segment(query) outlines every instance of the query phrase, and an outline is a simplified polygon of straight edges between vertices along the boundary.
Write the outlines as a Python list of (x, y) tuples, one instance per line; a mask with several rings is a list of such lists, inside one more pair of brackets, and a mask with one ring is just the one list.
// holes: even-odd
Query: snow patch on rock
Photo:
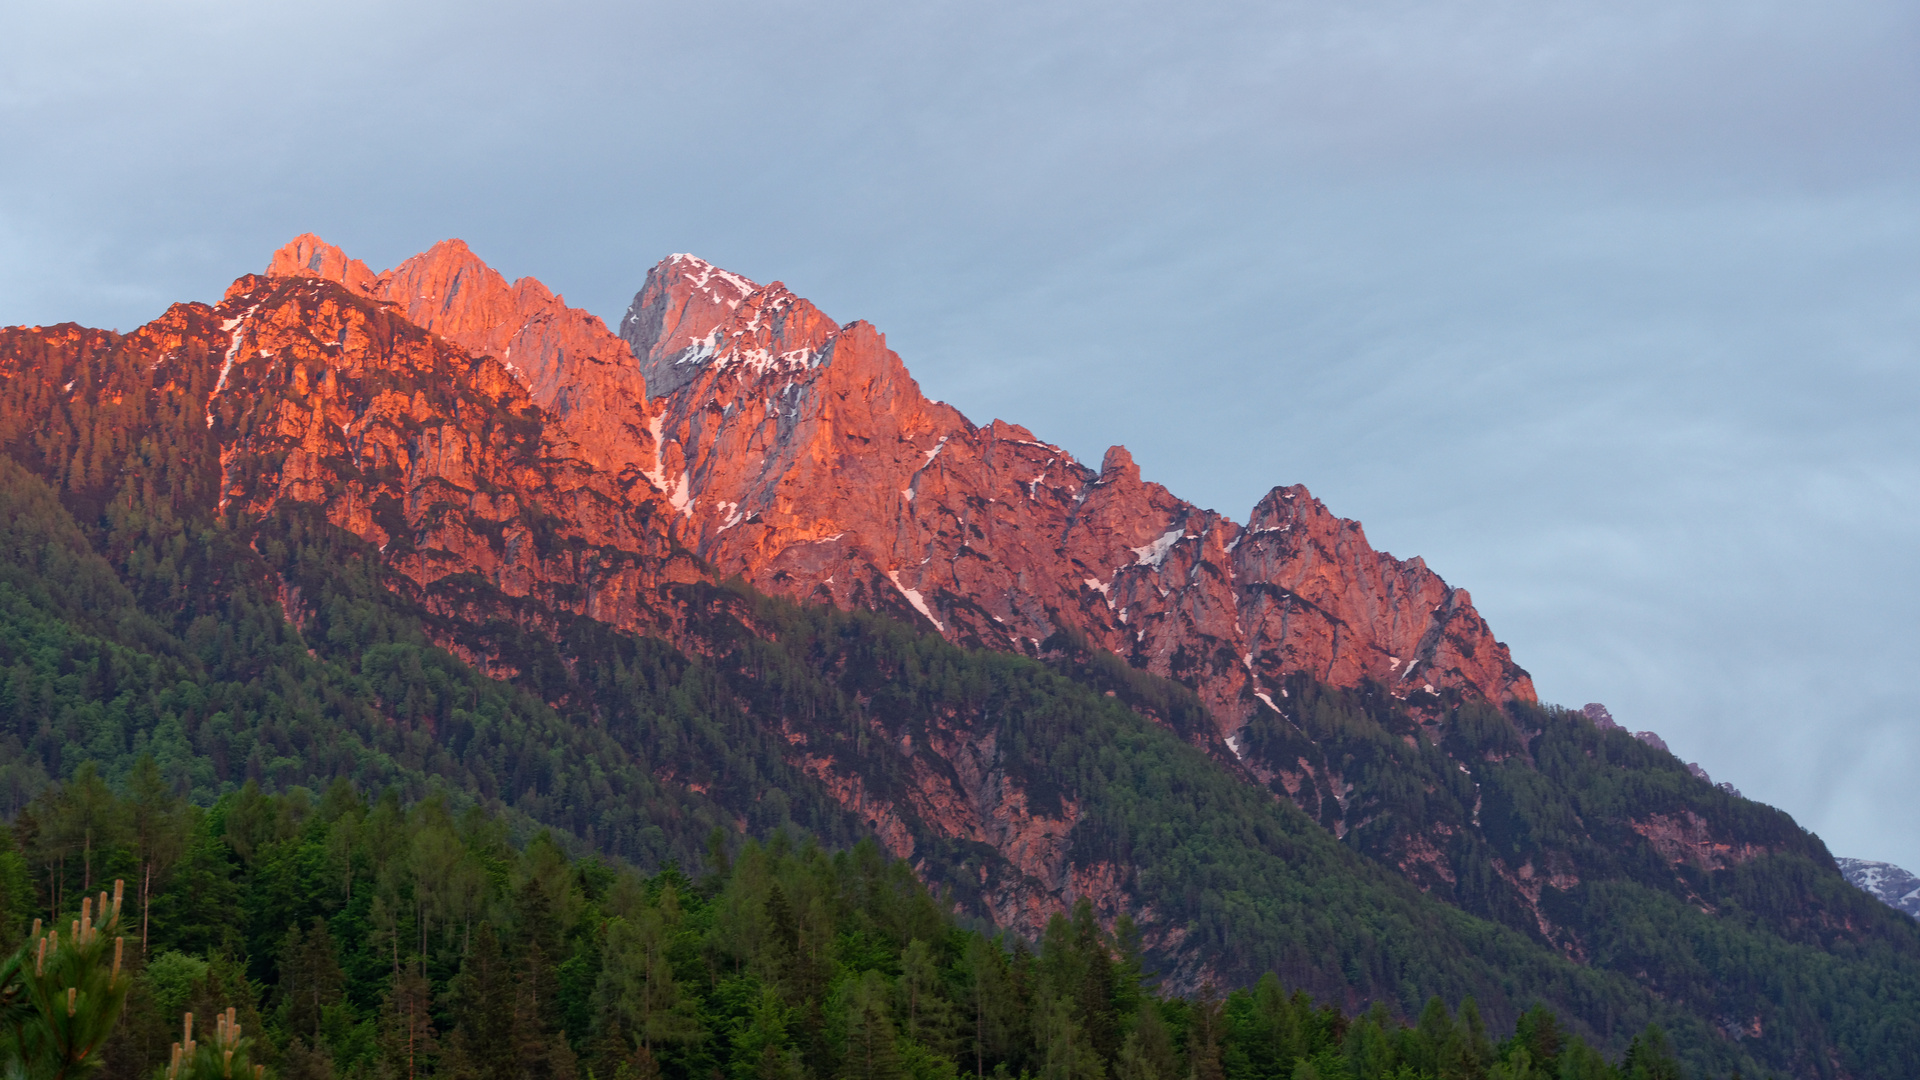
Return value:
[(935, 625), (937, 629), (944, 633), (945, 629), (944, 624), (935, 616), (919, 591), (905, 586), (900, 582), (897, 569), (888, 572), (889, 579), (914, 608)]
[(1169, 552), (1185, 535), (1185, 526), (1181, 525), (1173, 528), (1151, 543), (1130, 549), (1136, 556), (1136, 565), (1150, 566), (1157, 569), (1163, 564)]

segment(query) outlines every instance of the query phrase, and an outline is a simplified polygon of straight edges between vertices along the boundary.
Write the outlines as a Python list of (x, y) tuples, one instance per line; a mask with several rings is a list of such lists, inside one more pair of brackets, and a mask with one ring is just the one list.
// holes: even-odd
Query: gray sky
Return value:
[(1149, 478), (1240, 519), (1270, 485), (1301, 481), (1397, 556), (1420, 555), (1473, 598), (1551, 702), (1595, 701), (1822, 834), (1837, 853), (1920, 866), (1920, 720), (1909, 686), (1920, 635), (1920, 9), (1908, 0), (1232, 3), (455, 4), (81, 3), (0, 6), (0, 322), (137, 326), (175, 299), (211, 299), (293, 234), (312, 229), (379, 269), (454, 235), (511, 276), (530, 273), (611, 322), (661, 255), (688, 250), (764, 282), (779, 278), (838, 318), (875, 321), (929, 391), (981, 422), (1000, 415), (1095, 461), (1109, 442), (1126, 443)]

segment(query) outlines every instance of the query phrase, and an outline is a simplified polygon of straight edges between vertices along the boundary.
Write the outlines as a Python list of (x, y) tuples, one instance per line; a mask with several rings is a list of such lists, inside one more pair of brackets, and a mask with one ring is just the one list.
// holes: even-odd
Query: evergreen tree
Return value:
[(1532, 1067), (1549, 1076), (1556, 1074), (1558, 1061), (1565, 1040), (1554, 1013), (1543, 1005), (1535, 1004), (1518, 1018), (1511, 1044), (1516, 1049), (1523, 1048), (1527, 1051)]
[(1598, 1052), (1593, 1049), (1582, 1039), (1575, 1038), (1567, 1043), (1559, 1057), (1558, 1080), (1619, 1080), (1619, 1075)]
[(492, 923), (480, 924), (453, 988), (453, 1014), (456, 1018), (449, 1056), (455, 1074), (477, 1080), (514, 1080), (516, 1075), (514, 1046), (515, 992), (513, 970)]
[(660, 905), (644, 907), (631, 918), (615, 918), (607, 924), (602, 969), (594, 993), (596, 1024), (602, 1031), (615, 1029), (628, 1034), (649, 1057), (656, 1057), (660, 1047), (688, 1043), (698, 1037), (698, 1023), (688, 1012), (668, 958), (669, 935), (677, 921), (678, 910), (675, 891), (670, 886), (662, 891)]
[(1484, 1080), (1493, 1058), (1492, 1045), (1476, 1003), (1471, 996), (1462, 1001), (1451, 1044), (1441, 1052), (1438, 1074), (1441, 1080)]
[(1143, 952), (1145, 935), (1129, 912), (1122, 911), (1115, 921), (1113, 938), (1117, 956), (1113, 969), (1113, 989), (1112, 1008), (1116, 1018), (1127, 1018), (1135, 1016), (1142, 1004), (1148, 1000), (1148, 979)]
[(144, 957), (148, 947), (153, 890), (184, 849), (186, 820), (180, 800), (176, 798), (162, 777), (158, 766), (151, 754), (143, 754), (135, 763), (127, 779), (129, 830), (139, 875), (139, 898), (141, 911), (140, 948)]
[(1621, 1068), (1625, 1080), (1682, 1080), (1681, 1070), (1673, 1055), (1671, 1045), (1663, 1030), (1657, 1025), (1651, 1024), (1632, 1040)]
[(305, 931), (296, 925), (288, 931), (280, 949), (280, 971), (276, 994), (281, 1012), (281, 1022), (285, 1030), (312, 1045), (316, 1044), (322, 1029), (324, 1010), (342, 1000), (346, 980), (329, 927), (324, 919), (314, 917)]
[(381, 1006), (380, 1037), (382, 1077), (392, 1080), (422, 1080), (433, 1075), (439, 1049), (437, 1034), (433, 1022), (431, 989), (418, 961), (405, 964), (391, 982)]
[(1395, 1069), (1398, 1056), (1396, 1042), (1392, 1037), (1393, 1021), (1384, 1004), (1377, 1002), (1349, 1026), (1344, 1039), (1344, 1053), (1356, 1080), (1386, 1080)]
[(1073, 944), (1079, 971), (1079, 985), (1075, 1003), (1075, 1014), (1085, 1033), (1090, 1049), (1103, 1060), (1110, 1060), (1117, 1054), (1120, 1031), (1115, 1013), (1117, 980), (1113, 962), (1095, 918), (1091, 902), (1083, 897), (1075, 905), (1072, 922)]
[(518, 1076), (528, 1080), (573, 1080), (575, 1059), (562, 1030), (561, 996), (557, 960), (563, 950), (559, 922), (546, 884), (537, 873), (528, 875), (517, 897), (516, 925), (518, 933), (515, 963), (515, 995), (513, 1019), (513, 1055)]
[(1188, 1033), (1188, 1075), (1191, 1080), (1224, 1080), (1225, 1074), (1222, 1050), (1223, 1030), (1223, 1008), (1213, 984), (1210, 980), (1202, 986), (1200, 995), (1193, 1005)]
[(988, 1062), (1005, 1064), (1014, 1052), (1016, 1025), (1012, 1011), (1016, 1007), (1005, 953), (982, 935), (970, 935), (962, 957), (967, 989), (968, 1032), (972, 1061), (977, 1078), (985, 1076)]
[(878, 972), (868, 970), (851, 988), (846, 1005), (846, 1035), (841, 1080), (901, 1080), (903, 1073), (896, 1044), (897, 1035), (887, 1007), (888, 989)]
[(1443, 1001), (1436, 995), (1428, 1000), (1416, 1024), (1411, 1046), (1410, 1063), (1416, 1071), (1436, 1076), (1440, 1074), (1442, 1055), (1458, 1045), (1459, 1039), (1453, 1020)]
[(211, 1013), (215, 1022), (211, 1033), (203, 1026), (196, 1033), (194, 1013), (187, 1013), (183, 1019), (181, 1040), (173, 1045), (169, 1059), (160, 1073), (160, 1080), (264, 1080), (266, 1066), (252, 1062), (253, 1038), (244, 1034), (244, 1025), (238, 1021), (236, 1008)]
[(97, 1052), (111, 1034), (131, 988), (132, 974), (125, 968), (124, 938), (121, 934), (121, 884), (117, 881), (112, 899), (104, 892), (81, 899), (79, 916), (63, 931), (36, 922), (26, 941), (0, 965), (0, 1070), (19, 1080), (79, 1080), (98, 1070), (105, 1059)]
[(729, 1072), (733, 1080), (802, 1080), (805, 1075), (797, 1053), (788, 1040), (789, 1011), (776, 991), (767, 989), (762, 992), (745, 1022), (732, 1040), (733, 1052)]
[(897, 1015), (905, 1040), (925, 1046), (934, 1055), (951, 1057), (955, 1048), (955, 1017), (952, 1005), (946, 998), (944, 985), (931, 948), (924, 939), (914, 939), (901, 954), (900, 963), (901, 974), (897, 984)]
[(1039, 1076), (1043, 1080), (1102, 1080), (1106, 1069), (1076, 1015), (1070, 998), (1055, 998), (1042, 1014), (1037, 1034), (1041, 1056)]
[(1132, 1029), (1125, 1038), (1115, 1061), (1114, 1074), (1117, 1080), (1179, 1080), (1179, 1067), (1171, 1036), (1157, 1003), (1144, 1001), (1137, 1011)]
[(1252, 1061), (1268, 1076), (1284, 1075), (1294, 1060), (1302, 1054), (1302, 1035), (1300, 1018), (1274, 973), (1266, 973), (1256, 985), (1253, 992), (1252, 1036), (1246, 1049)]

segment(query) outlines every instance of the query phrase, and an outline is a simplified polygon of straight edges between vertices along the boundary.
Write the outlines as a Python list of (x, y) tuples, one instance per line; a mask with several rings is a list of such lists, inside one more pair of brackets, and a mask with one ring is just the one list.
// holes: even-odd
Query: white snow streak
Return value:
[(758, 285), (738, 275), (721, 269), (696, 256), (686, 253), (677, 253), (670, 256), (668, 261), (673, 264), (688, 263), (694, 271), (693, 286), (736, 307), (740, 299), (724, 297), (709, 284), (716, 278), (733, 288), (741, 298), (759, 289)]
[(1185, 536), (1185, 529), (1184, 525), (1173, 528), (1152, 543), (1131, 549), (1137, 557), (1136, 565), (1147, 565), (1157, 569), (1162, 565), (1168, 553), (1177, 542)]
[(664, 475), (665, 459), (664, 426), (666, 418), (664, 411), (651, 418), (649, 428), (655, 451), (655, 462), (652, 470), (642, 473), (657, 489), (666, 492), (668, 486)]
[(241, 316), (223, 321), (221, 330), (231, 332), (231, 341), (214, 389), (209, 398), (206, 413), (206, 423), (210, 429), (214, 423), (211, 408), (213, 400), (221, 393), (227, 380), (244, 336), (243, 322), (260, 306), (258, 301)]
[(690, 477), (688, 473), (683, 471), (678, 478), (668, 493), (669, 501), (675, 510), (690, 518), (693, 513), (694, 500), (690, 498)]
[(898, 570), (892, 570), (888, 575), (892, 582), (913, 607), (935, 625), (938, 630), (944, 633), (945, 626), (933, 613), (918, 590), (907, 588), (899, 582)]
[(674, 361), (675, 365), (700, 363), (713, 356), (717, 350), (720, 331), (716, 327), (703, 337), (688, 336), (689, 344)]

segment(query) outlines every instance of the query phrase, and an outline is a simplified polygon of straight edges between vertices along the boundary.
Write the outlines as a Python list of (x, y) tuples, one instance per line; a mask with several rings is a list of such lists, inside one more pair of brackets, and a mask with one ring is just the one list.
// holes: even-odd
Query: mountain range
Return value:
[(483, 802), (606, 854), (648, 864), (698, 860), (733, 836), (794, 832), (834, 845), (871, 835), (972, 919), (1030, 936), (1082, 897), (1109, 926), (1130, 918), (1168, 981), (1247, 984), (1264, 972), (1353, 1006), (1377, 999), (1410, 1016), (1428, 994), (1475, 995), (1496, 1022), (1544, 1000), (1605, 1046), (1660, 1020), (1696, 1067), (1831, 1076), (1920, 1075), (1920, 927), (1851, 885), (1817, 836), (1594, 714), (1546, 705), (1470, 600), (1423, 563), (1381, 553), (1301, 486), (1276, 487), (1239, 523), (1152, 484), (1118, 445), (1094, 467), (1002, 419), (981, 425), (924, 395), (875, 327), (835, 321), (778, 282), (764, 286), (685, 254), (656, 264), (615, 332), (529, 277), (510, 281), (452, 240), (380, 274), (309, 234), (209, 305), (182, 303), (128, 335), (67, 325), (0, 330), (0, 539), (5, 545), (0, 795), (11, 807), (88, 760), (115, 776), (152, 753), (180, 789), (208, 799), (243, 783), (317, 788), (334, 778)]

